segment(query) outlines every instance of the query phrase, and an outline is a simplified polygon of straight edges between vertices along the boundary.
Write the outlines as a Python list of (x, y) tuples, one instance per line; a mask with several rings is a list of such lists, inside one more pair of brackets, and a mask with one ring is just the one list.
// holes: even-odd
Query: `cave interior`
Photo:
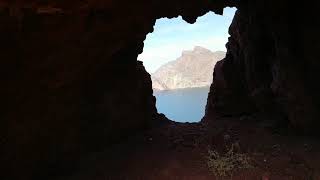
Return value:
[[(256, 165), (257, 169), (253, 176), (290, 177), (301, 179), (307, 177), (320, 178), (319, 132), (320, 78), (320, 63), (318, 59), (320, 22), (317, 9), (319, 1), (287, 1), (263, 0), (259, 1), (237, 0), (164, 0), (160, 1), (146, 0), (133, 1), (117, 0), (89, 0), (85, 1), (39, 0), (18, 1), (0, 0), (0, 40), (1, 78), (2, 86), (0, 93), (3, 106), (0, 115), (1, 166), (3, 179), (41, 179), (45, 178), (70, 179), (99, 179), (98, 174), (102, 172), (110, 179), (116, 179), (126, 173), (133, 179), (142, 179), (168, 179), (168, 177), (205, 177), (207, 170), (203, 164), (193, 168), (192, 161), (203, 156), (189, 156), (190, 148), (189, 131), (195, 132), (192, 142), (196, 139), (200, 149), (209, 143), (223, 144), (222, 140), (241, 140), (246, 150), (255, 145), (261, 151), (273, 154), (259, 145), (286, 146), (277, 159), (270, 157), (271, 167), (277, 167), (276, 172), (261, 164)], [(217, 63), (214, 69), (213, 80), (207, 100), (205, 115), (201, 122), (196, 124), (179, 124), (171, 122), (157, 112), (153, 95), (150, 76), (145, 70), (142, 62), (136, 60), (143, 49), (143, 43), (148, 33), (152, 32), (155, 20), (164, 17), (172, 18), (181, 15), (183, 19), (189, 23), (194, 23), (198, 17), (210, 11), (222, 15), (224, 7), (234, 7), (238, 9), (229, 30), (230, 36), (226, 45), (227, 49), (226, 57)], [(110, 169), (103, 171), (96, 161), (87, 159), (100, 153), (104, 154), (104, 162)], [(160, 163), (166, 160), (174, 170), (161, 169)], [(163, 149), (168, 144), (180, 153)], [(83, 165), (79, 176), (79, 164), (90, 164), (90, 168)], [(150, 159), (138, 160), (151, 152)], [(296, 169), (291, 162), (303, 164)], [(157, 170), (151, 169), (154, 162), (158, 163)], [(156, 145), (149, 147), (151, 141)], [(171, 135), (175, 141), (169, 140)], [(131, 164), (129, 168), (123, 164)], [(284, 172), (286, 168), (292, 171)]]

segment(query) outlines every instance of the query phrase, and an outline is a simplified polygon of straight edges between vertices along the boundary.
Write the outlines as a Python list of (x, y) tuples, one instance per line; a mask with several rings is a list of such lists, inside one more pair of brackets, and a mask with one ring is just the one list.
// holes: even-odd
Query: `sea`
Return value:
[(205, 108), (209, 91), (209, 87), (201, 87), (199, 88), (190, 88), (170, 90), (158, 91), (154, 91), (154, 95), (156, 98), (156, 105), (158, 113), (162, 113), (171, 120), (178, 122), (199, 122), (205, 114)]

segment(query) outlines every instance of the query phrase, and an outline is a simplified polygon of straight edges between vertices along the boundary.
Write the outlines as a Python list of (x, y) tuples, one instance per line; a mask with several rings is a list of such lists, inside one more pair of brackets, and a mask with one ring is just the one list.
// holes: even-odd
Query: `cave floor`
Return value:
[[(260, 180), (320, 180), (320, 143), (314, 139), (307, 137), (300, 137), (277, 132), (272, 128), (266, 124), (243, 120), (236, 118), (223, 118), (211, 117), (215, 118), (214, 123), (210, 124), (198, 123), (176, 123), (170, 121), (148, 131), (130, 138), (125, 142), (116, 145), (101, 152), (92, 154), (87, 158), (81, 161), (75, 172), (71, 175), (58, 178), (60, 180), (104, 180), (108, 179), (149, 180), (207, 180), (220, 179), (247, 180), (255, 179)], [(231, 176), (223, 178), (217, 177), (209, 170), (207, 165), (208, 149), (214, 149), (221, 153), (226, 152), (226, 147), (230, 147), (230, 144), (237, 144), (237, 151), (242, 153), (249, 157), (250, 169), (245, 169), (235, 170)]]

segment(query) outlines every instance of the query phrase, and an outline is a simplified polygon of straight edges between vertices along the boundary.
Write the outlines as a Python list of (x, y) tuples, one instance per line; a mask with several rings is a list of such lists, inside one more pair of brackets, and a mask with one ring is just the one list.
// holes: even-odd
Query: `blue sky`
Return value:
[(152, 73), (162, 65), (179, 57), (183, 50), (191, 50), (195, 46), (201, 46), (214, 51), (223, 50), (221, 51), (226, 51), (225, 45), (229, 36), (228, 29), (232, 21), (236, 8), (225, 8), (223, 16), (217, 15), (212, 12), (210, 12), (203, 16), (198, 18), (195, 24), (190, 24), (182, 20), (181, 16), (172, 19), (164, 18), (158, 19), (154, 27), (154, 32), (148, 34), (144, 43), (144, 48), (143, 53), (138, 56), (138, 60), (142, 60), (148, 72)]

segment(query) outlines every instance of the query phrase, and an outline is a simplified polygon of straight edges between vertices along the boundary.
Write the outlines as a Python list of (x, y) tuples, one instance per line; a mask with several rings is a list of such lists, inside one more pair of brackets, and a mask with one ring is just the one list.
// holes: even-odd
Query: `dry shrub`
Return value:
[(229, 149), (228, 149), (226, 153), (222, 154), (221, 154), (214, 150), (208, 149), (207, 164), (211, 172), (212, 172), (218, 177), (223, 177), (232, 176), (234, 172), (240, 169), (248, 169), (253, 167), (250, 164), (250, 160), (248, 156), (246, 154), (237, 152), (235, 150), (234, 145), (233, 143)]

